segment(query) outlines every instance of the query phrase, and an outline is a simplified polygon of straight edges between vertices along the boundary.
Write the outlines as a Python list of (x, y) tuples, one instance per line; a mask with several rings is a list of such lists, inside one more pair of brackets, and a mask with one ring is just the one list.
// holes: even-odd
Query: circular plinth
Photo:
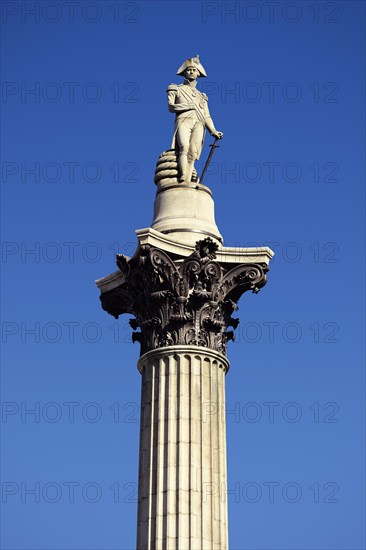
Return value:
[(173, 238), (185, 244), (194, 245), (197, 241), (207, 237), (211, 237), (220, 243), (224, 242), (215, 222), (214, 211), (214, 203), (210, 189), (204, 185), (192, 183), (159, 183), (157, 187), (157, 192), (154, 205), (154, 217), (152, 228)]

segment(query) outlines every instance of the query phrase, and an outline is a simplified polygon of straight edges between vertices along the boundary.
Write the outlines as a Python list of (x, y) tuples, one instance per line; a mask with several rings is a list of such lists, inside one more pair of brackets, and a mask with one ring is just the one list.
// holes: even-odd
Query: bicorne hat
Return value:
[(180, 67), (177, 72), (177, 75), (183, 75), (184, 71), (189, 67), (191, 66), (195, 67), (198, 71), (199, 73), (199, 77), (207, 77), (206, 71), (205, 70), (201, 64), (199, 58), (199, 57), (198, 53), (195, 57), (187, 59)]

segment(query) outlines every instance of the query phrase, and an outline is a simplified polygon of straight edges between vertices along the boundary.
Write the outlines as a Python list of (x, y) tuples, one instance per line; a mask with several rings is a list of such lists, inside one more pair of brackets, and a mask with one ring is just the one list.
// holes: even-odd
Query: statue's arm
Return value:
[(206, 127), (209, 132), (211, 135), (215, 133), (216, 132), (216, 128), (215, 127), (212, 119), (210, 115), (209, 117), (205, 117), (205, 121)]
[(195, 109), (194, 103), (182, 102), (184, 103), (176, 103), (176, 99), (178, 94), (178, 89), (177, 85), (172, 84), (167, 87), (168, 101), (168, 107), (169, 111), (175, 113), (179, 113)]
[(222, 135), (223, 135), (222, 132), (218, 132), (215, 127), (211, 116), (209, 111), (208, 104), (208, 98), (206, 94), (202, 94), (204, 99), (204, 105), (203, 109), (205, 118), (205, 123), (206, 127), (210, 134), (221, 139)]
[(204, 98), (204, 108), (203, 108), (205, 119), (205, 124), (207, 129), (211, 135), (216, 131), (212, 118), (209, 111), (208, 104), (208, 99), (206, 95), (207, 94), (202, 94)]

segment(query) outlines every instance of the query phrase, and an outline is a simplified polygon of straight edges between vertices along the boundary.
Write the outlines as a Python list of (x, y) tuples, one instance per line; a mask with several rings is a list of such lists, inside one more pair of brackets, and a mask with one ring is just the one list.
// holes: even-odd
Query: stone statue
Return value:
[(185, 79), (182, 85), (170, 84), (167, 89), (169, 111), (176, 114), (174, 133), (171, 148), (176, 151), (178, 163), (178, 182), (191, 182), (194, 167), (194, 162), (199, 159), (202, 150), (206, 127), (212, 136), (218, 139), (222, 139), (223, 133), (216, 130), (208, 108), (208, 99), (207, 95), (197, 90), (197, 78), (207, 76), (205, 70), (201, 64), (198, 56), (186, 60), (177, 71), (177, 75), (183, 76)]

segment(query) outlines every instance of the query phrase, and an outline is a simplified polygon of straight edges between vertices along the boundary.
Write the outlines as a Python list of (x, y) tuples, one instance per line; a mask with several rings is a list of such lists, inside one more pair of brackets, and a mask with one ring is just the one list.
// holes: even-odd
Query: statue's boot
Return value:
[(188, 163), (187, 158), (187, 154), (183, 153), (180, 153), (178, 157), (179, 178), (178, 181), (180, 182), (184, 182), (189, 180), (186, 179), (187, 175), (187, 167)]
[(189, 162), (188, 160), (185, 174), (186, 178), (185, 181), (187, 182), (191, 182), (194, 165), (194, 161)]

